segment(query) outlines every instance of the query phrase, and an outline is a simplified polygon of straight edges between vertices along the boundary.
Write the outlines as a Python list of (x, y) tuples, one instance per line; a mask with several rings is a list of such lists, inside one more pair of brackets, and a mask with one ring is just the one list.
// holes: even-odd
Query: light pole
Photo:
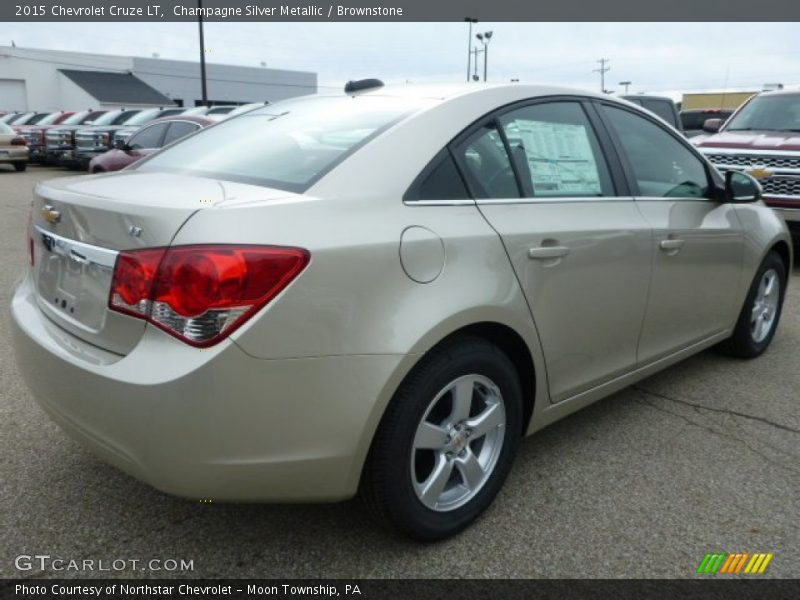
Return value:
[(623, 81), (618, 83), (621, 85), (625, 87), (625, 93), (626, 95), (628, 94), (628, 90), (629, 86), (633, 83), (630, 81)]
[(201, 83), (202, 105), (207, 106), (208, 104), (205, 57), (204, 38), (204, 34), (202, 12), (202, 0), (198, 0), (198, 8), (201, 9), (198, 14), (199, 32), (200, 54), (201, 78)]
[(472, 31), (472, 26), (474, 23), (478, 23), (478, 19), (473, 18), (469, 17), (465, 17), (465, 21), (469, 23), (468, 42), (468, 53), (467, 76), (467, 83), (470, 79), (471, 57), (472, 53), (471, 47)]
[[(484, 60), (484, 82), (488, 81), (487, 80), (488, 64), (488, 45), (492, 37), (493, 33), (494, 32), (490, 31), (485, 32), (476, 34), (477, 39), (481, 42), (483, 46)], [(477, 55), (476, 58), (477, 61)]]
[(474, 72), (472, 76), (473, 81), (479, 81), (480, 79), (478, 75), (478, 55), (484, 52), (484, 50), (479, 50), (476, 46), (471, 52), (475, 54), (474, 65)]

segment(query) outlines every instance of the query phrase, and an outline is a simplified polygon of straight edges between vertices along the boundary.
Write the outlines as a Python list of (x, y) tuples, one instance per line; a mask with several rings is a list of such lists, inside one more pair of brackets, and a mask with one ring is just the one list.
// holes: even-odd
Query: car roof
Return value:
[[(528, 97), (559, 95), (577, 95), (604, 98), (609, 98), (607, 95), (579, 89), (557, 86), (529, 84), (507, 84), (466, 83), (462, 84), (410, 84), (388, 85), (357, 91), (347, 95), (359, 96), (361, 95), (446, 100), (461, 96), (484, 93), (490, 90), (516, 92)], [(319, 96), (341, 96), (345, 91), (337, 93), (324, 93)]]
[(793, 89), (789, 90), (784, 89), (784, 90), (765, 91), (756, 95), (761, 96), (800, 96), (800, 89)]

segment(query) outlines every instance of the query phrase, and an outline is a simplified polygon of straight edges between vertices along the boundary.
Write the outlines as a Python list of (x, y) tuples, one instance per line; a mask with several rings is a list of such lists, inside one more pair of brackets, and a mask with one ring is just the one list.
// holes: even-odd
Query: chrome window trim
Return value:
[[(112, 250), (69, 239), (46, 230), (35, 224), (34, 228), (46, 249), (51, 252), (64, 256), (85, 264), (93, 264), (108, 269), (113, 269), (119, 252)], [(43, 241), (48, 238), (52, 241), (49, 245)]]
[(673, 202), (677, 201), (682, 202), (701, 202), (717, 204), (721, 204), (718, 200), (710, 198), (696, 197), (683, 197), (677, 196), (673, 197), (669, 196), (635, 196), (634, 200), (638, 202)]

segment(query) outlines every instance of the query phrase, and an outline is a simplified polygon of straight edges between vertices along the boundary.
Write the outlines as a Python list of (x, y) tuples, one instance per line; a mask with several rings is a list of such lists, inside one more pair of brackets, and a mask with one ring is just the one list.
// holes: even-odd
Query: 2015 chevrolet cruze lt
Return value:
[(521, 437), (704, 348), (719, 344), (738, 357), (757, 357), (775, 334), (792, 259), (788, 233), (782, 219), (759, 202), (760, 186), (743, 172), (722, 176), (675, 131), (641, 108), (611, 98), (546, 87), (516, 85), (495, 87), (366, 89), (348, 94), (300, 98), (256, 110), (194, 134), (118, 174), (57, 179), (36, 186), (30, 233), (30, 268), (13, 296), (12, 317), (18, 366), (40, 404), (66, 431), (109, 462), (164, 491), (188, 497), (246, 501), (329, 501), (361, 494), (386, 521), (417, 539), (436, 540), (462, 529), (489, 505), (504, 481)]

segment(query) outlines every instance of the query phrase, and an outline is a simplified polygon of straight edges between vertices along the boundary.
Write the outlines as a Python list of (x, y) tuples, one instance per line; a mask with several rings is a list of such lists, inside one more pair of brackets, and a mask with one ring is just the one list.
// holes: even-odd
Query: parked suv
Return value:
[(48, 129), (61, 124), (65, 122), (75, 114), (73, 111), (58, 111), (48, 115), (33, 125), (25, 125), (17, 128), (18, 134), (26, 139), (30, 155), (30, 162), (40, 162), (44, 159), (46, 147), (46, 141), (45, 136)]
[(683, 131), (680, 117), (675, 103), (668, 97), (637, 95), (625, 95), (621, 98), (638, 105), (651, 112), (665, 121), (679, 131)]
[(763, 196), (765, 204), (783, 213), (796, 244), (800, 243), (800, 90), (767, 92), (754, 96), (741, 107), (723, 124), (722, 119), (710, 119), (705, 121), (704, 128), (710, 135), (695, 144), (719, 170), (725, 171), (730, 170), (745, 171), (759, 178), (763, 189)]
[(113, 142), (113, 134), (133, 117), (142, 111), (139, 109), (121, 109), (105, 114), (93, 123), (89, 128), (77, 128), (73, 135), (74, 146), (68, 155), (64, 156), (64, 161), (68, 166), (86, 168), (92, 158), (110, 149)]
[(93, 124), (97, 119), (106, 113), (106, 111), (88, 109), (75, 113), (58, 125), (45, 128), (43, 133), (44, 143), (43, 154), (39, 160), (47, 164), (55, 164), (59, 162), (65, 153), (71, 154), (74, 144), (74, 134), (77, 128)]

